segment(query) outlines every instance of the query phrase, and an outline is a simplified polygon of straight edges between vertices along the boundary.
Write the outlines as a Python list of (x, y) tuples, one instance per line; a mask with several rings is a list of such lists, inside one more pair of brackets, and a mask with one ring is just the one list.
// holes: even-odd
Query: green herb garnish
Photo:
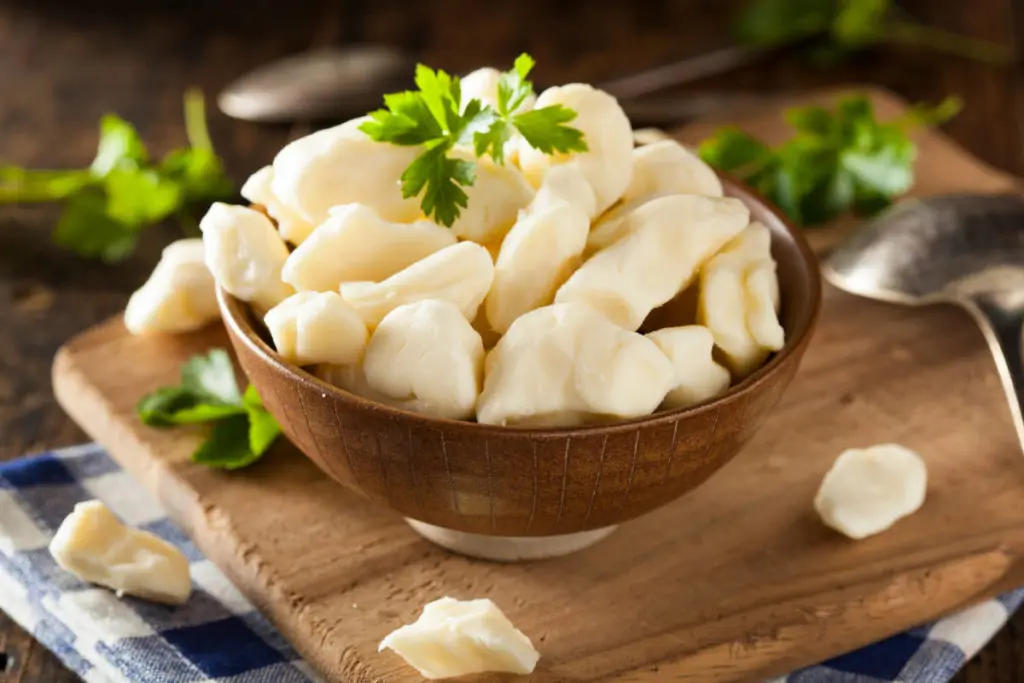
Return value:
[(242, 395), (238, 392), (235, 374), (229, 355), (222, 349), (213, 349), (206, 355), (195, 355), (182, 366), (180, 385), (159, 388), (143, 397), (137, 405), (137, 413), (144, 424), (162, 428), (191, 424), (212, 424), (209, 437), (193, 454), (193, 461), (213, 467), (233, 470), (252, 464), (262, 456), (280, 433), (280, 426), (264, 407), (258, 394), (251, 384)]
[(389, 94), (384, 97), (385, 108), (373, 112), (360, 127), (372, 140), (406, 146), (421, 145), (426, 149), (401, 175), (403, 198), (422, 196), (421, 206), (425, 214), (449, 228), (467, 205), (468, 198), (463, 188), (471, 186), (475, 180), (475, 162), (449, 156), (455, 145), (471, 147), (478, 158), (488, 154), (498, 164), (504, 164), (504, 145), (516, 131), (532, 146), (547, 154), (588, 150), (582, 132), (567, 125), (576, 118), (576, 112), (561, 105), (554, 105), (525, 112), (516, 111), (534, 92), (532, 83), (527, 79), (535, 60), (523, 53), (515, 61), (513, 69), (502, 74), (499, 79), (497, 109), (484, 104), (478, 99), (472, 99), (461, 106), (460, 78), (418, 64), (415, 79), (418, 90)]
[(158, 162), (151, 159), (138, 133), (130, 123), (113, 114), (104, 115), (100, 123), (100, 136), (96, 157), (88, 168), (69, 170), (34, 170), (11, 166), (0, 168), (0, 204), (52, 202), (61, 201), (66, 204), (53, 233), (53, 241), (84, 256), (97, 257), (109, 262), (121, 260), (133, 252), (140, 233), (144, 228), (176, 215), (187, 232), (196, 233), (196, 218), (190, 211), (190, 207), (230, 196), (234, 188), (224, 174), (223, 166), (213, 149), (206, 126), (203, 97), (197, 90), (185, 94), (185, 126), (190, 146), (171, 151)]
[(834, 110), (813, 106), (790, 109), (785, 112), (786, 121), (797, 131), (794, 137), (774, 149), (736, 128), (724, 128), (700, 145), (700, 157), (717, 169), (732, 174), (776, 204), (798, 225), (812, 225), (821, 223), (850, 210), (863, 215), (870, 215), (889, 205), (893, 199), (907, 191), (913, 183), (913, 164), (917, 150), (908, 133), (913, 127), (940, 124), (953, 116), (962, 108), (958, 98), (948, 98), (935, 107), (917, 106), (899, 119), (883, 123), (876, 120), (870, 100), (862, 96), (847, 96), (839, 100)]
[(960, 35), (903, 18), (898, 13), (893, 0), (750, 0), (740, 14), (735, 29), (737, 39), (746, 44), (768, 46), (792, 43), (811, 38), (824, 38), (826, 43), (818, 47), (817, 55), (831, 59), (861, 48), (880, 43), (917, 45), (988, 63), (1007, 63), (1013, 59), (1013, 51), (1005, 46)]

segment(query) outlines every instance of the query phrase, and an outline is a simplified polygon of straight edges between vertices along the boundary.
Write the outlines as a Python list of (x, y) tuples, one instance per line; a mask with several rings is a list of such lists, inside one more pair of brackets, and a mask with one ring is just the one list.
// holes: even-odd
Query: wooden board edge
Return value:
[[(204, 554), (284, 636), (307, 662), (320, 672), (339, 677), (351, 674), (354, 662), (345, 662), (344, 652), (340, 658), (328, 657), (326, 651), (303, 646), (320, 638), (314, 626), (307, 631), (298, 626), (303, 622), (279, 606), (288, 605), (294, 609), (303, 599), (289, 594), (272, 581), (255, 554), (249, 551), (234, 532), (229, 518), (218, 507), (201, 504), (170, 470), (165, 461), (154, 459), (156, 463), (152, 468), (138, 468), (132, 459), (117, 457), (120, 449), (143, 448), (129, 430), (119, 428), (115, 421), (103, 419), (103, 411), (79, 410), (80, 405), (101, 405), (106, 401), (84, 378), (74, 359), (73, 348), (88, 343), (91, 337), (102, 336), (116, 320), (112, 318), (78, 334), (58, 349), (51, 367), (52, 386), (58, 405), (95, 441), (103, 445), (112, 458), (132, 476), (149, 493), (154, 496), (173, 521), (178, 524)], [(88, 401), (80, 400), (83, 395), (90, 396)], [(73, 394), (78, 400), (68, 400)], [(343, 674), (339, 665), (347, 669)]]
[[(610, 683), (656, 683), (666, 680), (715, 680), (723, 671), (723, 662), (729, 662), (729, 673), (738, 675), (737, 681), (760, 681), (787, 674), (809, 665), (805, 644), (821, 640), (827, 628), (836, 629), (837, 621), (850, 636), (842, 641), (847, 653), (992, 599), (1024, 584), (1024, 533), (1018, 532), (1012, 549), (994, 538), (989, 550), (983, 550), (936, 565), (928, 565), (864, 583), (851, 583), (839, 592), (852, 595), (847, 601), (834, 599), (832, 604), (819, 603), (812, 609), (802, 609), (791, 604), (784, 605), (791, 613), (783, 620), (771, 613), (779, 605), (767, 605), (746, 614), (756, 621), (763, 615), (764, 623), (776, 623), (766, 630), (752, 630), (744, 640), (730, 639), (708, 643), (696, 650), (602, 679)], [(932, 593), (937, 599), (940, 586), (943, 594), (952, 593), (948, 599), (929, 601), (929, 612), (921, 617), (903, 617), (894, 621), (892, 607), (908, 593)], [(853, 599), (865, 592), (869, 597)], [(993, 533), (1001, 538), (1005, 533)]]

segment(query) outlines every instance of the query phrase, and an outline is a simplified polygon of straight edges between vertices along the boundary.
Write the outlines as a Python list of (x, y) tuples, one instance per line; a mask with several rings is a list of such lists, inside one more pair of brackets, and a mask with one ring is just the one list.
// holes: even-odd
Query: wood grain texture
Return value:
[[(980, 334), (966, 315), (952, 308), (912, 310), (870, 302), (827, 289), (819, 331), (792, 386), (768, 421), (741, 453), (707, 482), (676, 502), (624, 525), (606, 541), (568, 558), (513, 566), (477, 562), (440, 551), (413, 534), (397, 516), (332, 483), (289, 444), (281, 442), (257, 466), (231, 475), (212, 471), (189, 462), (201, 434), (153, 430), (137, 423), (133, 407), (142, 393), (175, 380), (180, 363), (191, 354), (226, 340), (218, 326), (183, 337), (131, 338), (116, 318), (79, 336), (58, 354), (53, 370), (56, 394), (71, 415), (167, 507), (209, 556), (267, 613), (301, 652), (333, 681), (415, 681), (419, 676), (375, 646), (391, 629), (414, 618), (424, 603), (442, 596), (492, 597), (543, 652), (537, 681), (754, 680), (827, 658), (1024, 583), (1024, 508), (1016, 504), (1024, 479), (1024, 463), (993, 366)], [(929, 499), (921, 511), (878, 537), (854, 544), (823, 527), (809, 503), (824, 473), (842, 448), (896, 441), (922, 453), (929, 465)], [(947, 173), (979, 191), (1003, 191), (1014, 181), (975, 161), (937, 133), (929, 133), (921, 141), (919, 193), (942, 188)], [(539, 449), (538, 458), (560, 461), (572, 445), (561, 440)], [(900, 108), (892, 97), (875, 94), (883, 113)], [(778, 134), (775, 112), (765, 112), (765, 135)], [(359, 476), (379, 476), (371, 467)]]
[[(147, 141), (158, 153), (184, 140), (178, 101), (184, 88), (196, 83), (211, 93), (241, 72), (268, 59), (316, 45), (384, 40), (410, 48), (428, 62), (464, 70), (486, 62), (505, 63), (526, 47), (539, 59), (541, 75), (552, 80), (584, 80), (610, 77), (725, 44), (728, 19), (742, 0), (655, 0), (627, 3), (616, 0), (525, 0), (501, 4), (451, 0), (344, 0), (295, 0), (286, 6), (265, 0), (244, 3), (155, 0), (7, 0), (0, 7), (0, 160), (38, 167), (81, 165), (92, 159), (98, 116), (116, 110), (138, 124)], [(28, 451), (80, 442), (85, 436), (56, 404), (48, 382), (53, 353), (69, 336), (117, 312), (156, 262), (160, 246), (175, 235), (171, 227), (153, 232), (132, 261), (116, 268), (81, 261), (51, 246), (47, 237), (57, 213), (49, 207), (0, 207), (0, 459), (14, 458)], [(923, 50), (889, 48), (865, 52), (839, 66), (818, 70), (793, 54), (694, 86), (775, 91), (859, 81), (882, 84), (913, 100), (936, 100), (950, 93), (961, 94), (969, 105), (945, 130), (977, 156), (1003, 170), (1024, 175), (1024, 68), (994, 68)], [(1018, 0), (901, 0), (901, 6), (935, 26), (1013, 45), (1024, 35), (1024, 4)], [(214, 140), (237, 182), (265, 162), (290, 134), (289, 130), (236, 123), (214, 114), (211, 123)], [(1024, 683), (1024, 611), (958, 676), (959, 683)], [(0, 616), (0, 638), (11, 655), (2, 683), (68, 683), (76, 678), (61, 670), (53, 656)]]

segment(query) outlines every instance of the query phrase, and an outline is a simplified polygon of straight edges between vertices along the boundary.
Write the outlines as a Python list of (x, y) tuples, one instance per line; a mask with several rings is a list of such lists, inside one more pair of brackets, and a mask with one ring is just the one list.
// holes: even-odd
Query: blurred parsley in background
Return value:
[(893, 0), (748, 0), (733, 26), (735, 37), (740, 43), (757, 46), (774, 46), (816, 39), (812, 54), (821, 61), (830, 62), (858, 49), (881, 43), (917, 45), (989, 63), (1009, 63), (1014, 57), (1009, 47), (960, 35), (914, 21), (901, 12)]
[(231, 196), (235, 189), (224, 173), (223, 164), (214, 151), (207, 131), (203, 95), (193, 89), (184, 95), (185, 125), (189, 146), (171, 151), (158, 162), (151, 159), (138, 133), (130, 123), (113, 114), (104, 115), (100, 123), (100, 135), (96, 157), (88, 168), (68, 170), (35, 170), (12, 166), (0, 166), (0, 204), (64, 201), (64, 209), (52, 234), (55, 242), (86, 257), (97, 257), (109, 262), (121, 260), (133, 252), (142, 229), (176, 215), (187, 233), (197, 233), (197, 220), (191, 208), (204, 209), (209, 202)]
[(812, 106), (789, 109), (784, 116), (796, 133), (791, 139), (774, 148), (733, 127), (723, 128), (699, 147), (700, 156), (717, 170), (730, 173), (774, 203), (798, 225), (816, 225), (851, 210), (861, 215), (870, 215), (884, 208), (911, 187), (917, 148), (908, 134), (914, 127), (940, 124), (957, 114), (962, 106), (957, 98), (948, 98), (935, 107), (917, 106), (896, 120), (882, 123), (876, 119), (871, 103), (865, 96), (850, 95), (840, 99), (833, 110)]

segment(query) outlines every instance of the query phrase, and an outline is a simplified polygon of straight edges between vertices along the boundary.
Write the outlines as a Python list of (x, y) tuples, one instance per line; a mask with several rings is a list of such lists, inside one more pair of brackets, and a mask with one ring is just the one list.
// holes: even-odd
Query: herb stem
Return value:
[(9, 167), (0, 169), (0, 204), (49, 202), (64, 199), (78, 192), (95, 181), (89, 169), (75, 170), (31, 170)]
[(1015, 56), (1013, 49), (1008, 46), (955, 33), (939, 28), (918, 23), (892, 19), (887, 25), (883, 40), (887, 42), (922, 46), (990, 64), (1002, 65), (1012, 62)]
[(209, 134), (206, 120), (204, 94), (197, 88), (191, 88), (185, 92), (184, 101), (184, 114), (186, 135), (191, 148), (212, 150), (212, 144)]

